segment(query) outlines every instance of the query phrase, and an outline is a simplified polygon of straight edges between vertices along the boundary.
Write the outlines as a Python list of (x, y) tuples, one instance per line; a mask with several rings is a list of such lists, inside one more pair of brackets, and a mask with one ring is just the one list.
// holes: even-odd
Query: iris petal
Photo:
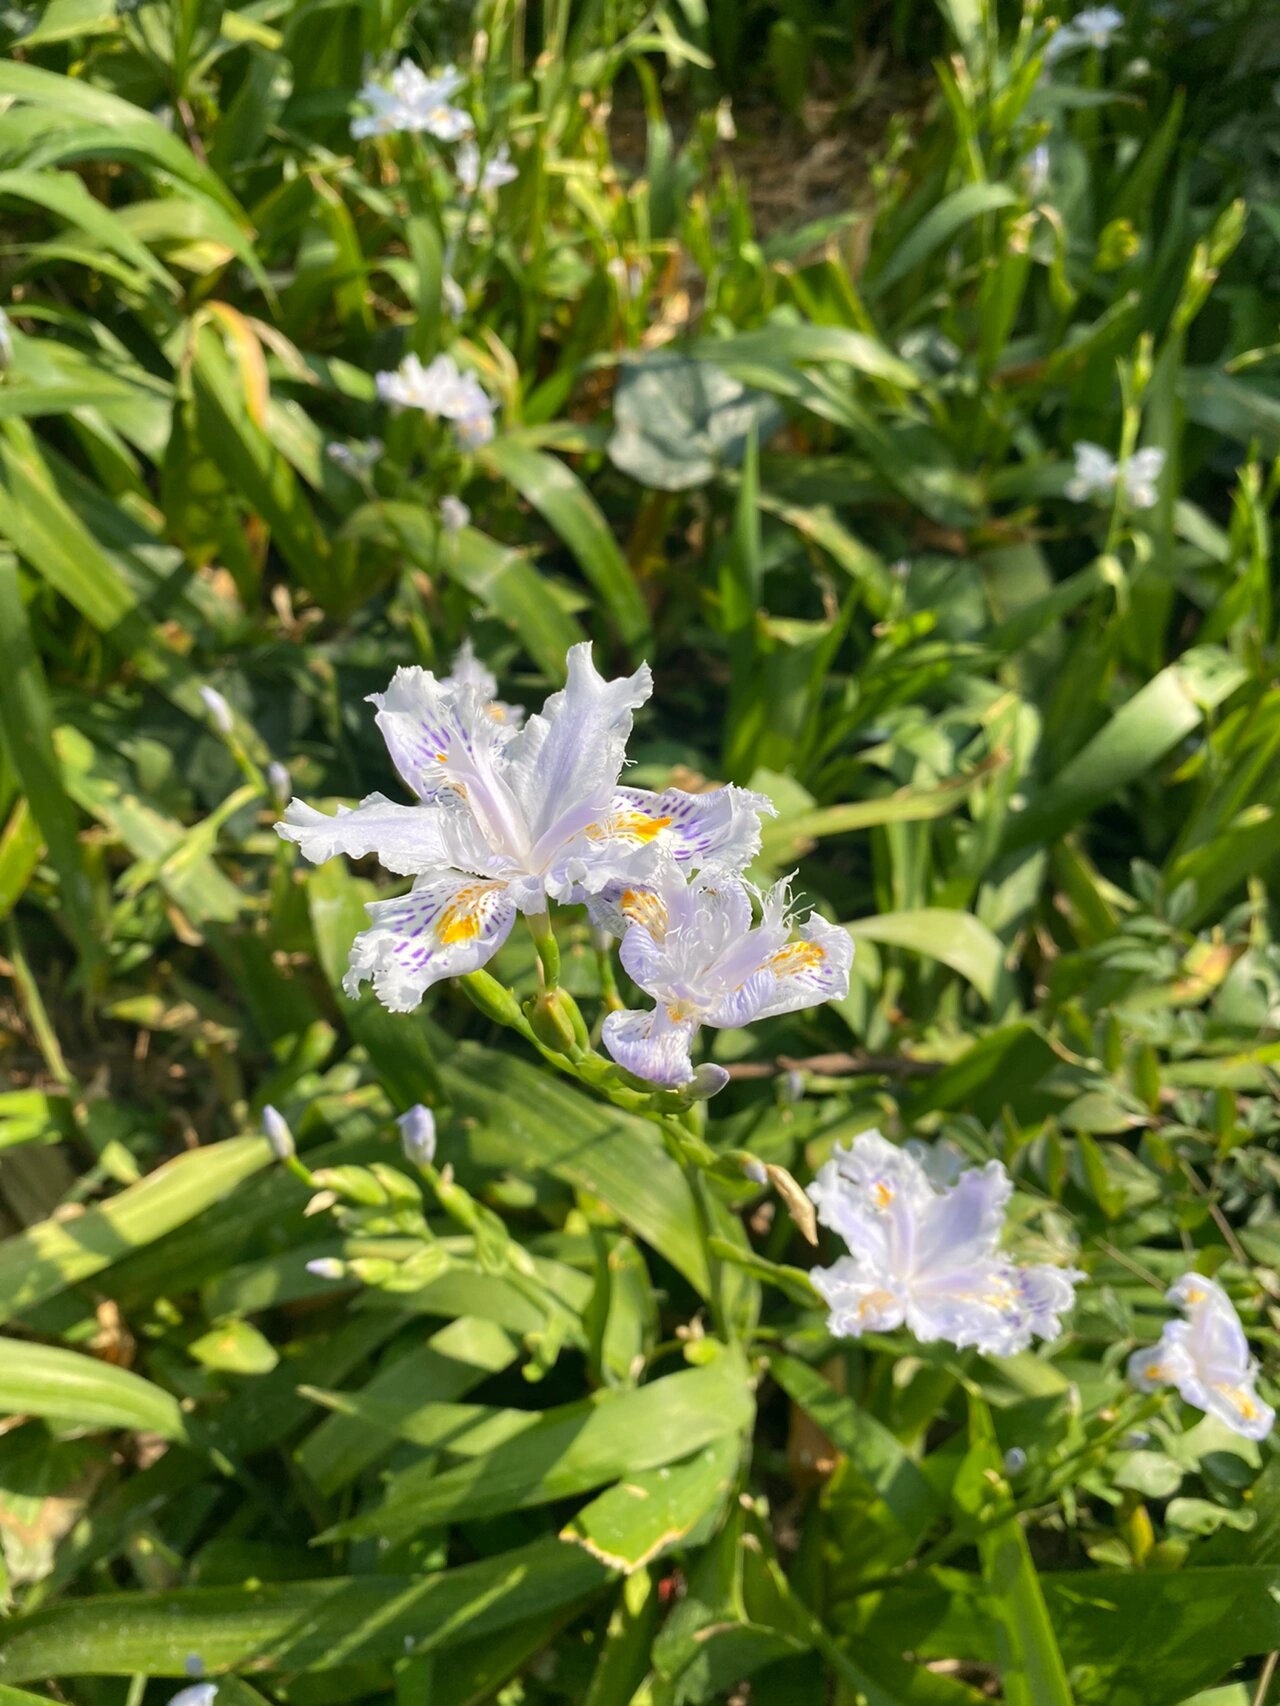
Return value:
[(548, 698), (541, 712), (532, 716), (508, 749), (511, 785), (529, 821), (533, 842), (543, 842), (558, 823), (573, 817), (575, 834), (585, 827), (577, 815), (585, 804), (605, 813), (622, 767), (634, 709), (649, 699), (653, 678), (646, 664), (629, 677), (605, 680), (594, 667), (590, 645), (584, 642), (568, 651), (566, 688)]
[(694, 1019), (672, 1019), (662, 1008), (648, 1012), (614, 1012), (608, 1015), (603, 1026), (602, 1039), (611, 1057), (627, 1070), (650, 1083), (673, 1088), (687, 1083), (695, 1077), (690, 1051), (698, 1027)]
[(515, 909), (505, 883), (480, 880), (465, 872), (449, 871), (419, 878), (410, 891), (399, 898), (367, 905), (372, 927), (355, 937), (343, 989), (354, 998), (365, 981), (371, 981), (379, 1000), (392, 1011), (405, 1012), (416, 1008), (428, 988), (444, 978), (462, 975), (483, 966), (504, 942), (514, 921)]
[(368, 796), (355, 808), (340, 807), (332, 817), (296, 798), (290, 802), (276, 828), (282, 839), (294, 842), (307, 860), (319, 864), (341, 853), (356, 859), (374, 852), (389, 871), (411, 876), (440, 865), (447, 857), (442, 813), (423, 805), (403, 806), (376, 792)]
[(631, 814), (649, 825), (655, 825), (664, 851), (677, 862), (701, 869), (711, 866), (741, 873), (755, 858), (761, 846), (760, 818), (776, 815), (776, 809), (766, 796), (731, 784), (696, 793), (673, 787), (660, 792), (627, 788), (618, 789), (611, 810), (615, 815)]

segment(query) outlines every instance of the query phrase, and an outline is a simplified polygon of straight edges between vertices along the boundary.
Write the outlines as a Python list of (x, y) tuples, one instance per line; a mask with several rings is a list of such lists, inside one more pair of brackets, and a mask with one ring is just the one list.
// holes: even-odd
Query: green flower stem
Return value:
[(293, 1177), (311, 1191), (320, 1188), (312, 1172), (300, 1158), (294, 1153), (284, 1158), (281, 1164)]
[(611, 946), (607, 940), (596, 945), (596, 956), (604, 1012), (622, 1011), (625, 1006), (618, 989)]
[(549, 991), (558, 989), (560, 971), (560, 959), (558, 945), (547, 912), (526, 915), (526, 921), (533, 939), (538, 955), (544, 987)]
[[(1141, 1422), (1155, 1415), (1163, 1402), (1163, 1393), (1134, 1395), (1108, 1427), (1054, 1467), (1045, 1484), (1037, 1488), (1034, 1501), (1016, 1502), (1005, 1484), (1010, 1496), (986, 1507), (977, 1520), (963, 1525), (922, 1554), (911, 1566), (913, 1573), (941, 1564), (957, 1552), (974, 1543), (982, 1534), (1008, 1520), (1052, 1505), (1061, 1493), (1079, 1482), (1081, 1475), (1101, 1462), (1111, 1444)], [(862, 1591), (900, 1578), (900, 1572), (893, 1572), (862, 1585)]]
[[(476, 1007), (493, 1021), (520, 1034), (551, 1066), (602, 1094), (611, 1104), (656, 1123), (667, 1149), (680, 1166), (688, 1181), (711, 1278), (711, 1310), (717, 1334), (729, 1343), (733, 1336), (723, 1298), (722, 1264), (713, 1247), (714, 1227), (707, 1193), (712, 1188), (708, 1175), (723, 1160), (704, 1139), (705, 1104), (685, 1105), (676, 1092), (642, 1091), (627, 1086), (620, 1068), (587, 1046), (585, 1027), (576, 1004), (562, 989), (545, 990), (526, 1012), (514, 994), (484, 970), (466, 974), (458, 980)], [(533, 938), (541, 945), (536, 929)]]

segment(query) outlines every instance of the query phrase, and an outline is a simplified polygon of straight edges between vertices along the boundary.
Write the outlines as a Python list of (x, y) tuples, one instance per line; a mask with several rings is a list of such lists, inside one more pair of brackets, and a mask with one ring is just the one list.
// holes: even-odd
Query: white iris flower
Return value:
[(1046, 46), (1045, 64), (1051, 64), (1074, 50), (1089, 47), (1104, 51), (1125, 20), (1123, 14), (1113, 6), (1085, 8), (1059, 28)]
[(456, 166), (460, 185), (467, 194), (474, 194), (479, 190), (485, 192), (496, 190), (518, 178), (518, 170), (512, 162), (507, 144), (503, 144), (481, 167), (480, 153), (474, 141), (467, 140), (457, 149)]
[(377, 394), (382, 401), (404, 408), (416, 408), (431, 416), (451, 420), (459, 442), (466, 448), (475, 448), (490, 441), (494, 435), (494, 405), (473, 374), (462, 372), (451, 356), (441, 353), (425, 366), (417, 355), (410, 353), (395, 370), (379, 372), (376, 376)]
[(844, 1338), (907, 1326), (920, 1342), (943, 1340), (961, 1348), (972, 1346), (987, 1354), (1010, 1355), (1026, 1349), (1034, 1336), (1051, 1341), (1060, 1334), (1060, 1318), (1072, 1305), (1077, 1271), (1045, 1265), (1017, 1266), (999, 1249), (1012, 1183), (999, 1161), (963, 1171), (948, 1185), (935, 1184), (918, 1158), (872, 1131), (861, 1135), (824, 1165), (809, 1189), (821, 1222), (839, 1234), (852, 1252), (829, 1268), (812, 1270), (810, 1278), (829, 1305), (828, 1330)]
[[(657, 1002), (651, 1011), (612, 1012), (605, 1020), (602, 1039), (613, 1060), (654, 1085), (687, 1085), (695, 1077), (690, 1050), (700, 1027), (737, 1028), (762, 1018), (810, 1007), (847, 994), (854, 946), (848, 933), (814, 913), (793, 933), (788, 884), (784, 879), (760, 896), (761, 921), (753, 923), (752, 888), (731, 873), (749, 862), (759, 845), (759, 813), (773, 809), (763, 797), (730, 787), (690, 796), (673, 791), (657, 797), (660, 813), (698, 846), (689, 861), (705, 868), (689, 882), (676, 863), (665, 863), (649, 884), (612, 885), (590, 905), (595, 922), (618, 933), (624, 927), (619, 958), (631, 979)], [(682, 824), (680, 812), (687, 809), (692, 821)], [(673, 795), (689, 804), (685, 808), (671, 802)]]
[(386, 693), (371, 696), (390, 756), (419, 803), (402, 806), (377, 793), (331, 817), (295, 799), (276, 829), (316, 863), (342, 853), (355, 858), (374, 852), (387, 869), (416, 879), (407, 895), (369, 905), (372, 927), (356, 938), (344, 987), (354, 996), (366, 979), (392, 1011), (410, 1011), (434, 983), (484, 966), (505, 940), (518, 913), (543, 914), (550, 898), (576, 904), (614, 884), (644, 884), (667, 857), (692, 859), (725, 808), (715, 794), (681, 795), (678, 813), (671, 796), (617, 787), (634, 710), (649, 698), (653, 682), (647, 664), (628, 677), (607, 681), (596, 671), (587, 642), (568, 652), (568, 683), (519, 729), (491, 695), (492, 679), (469, 654), (445, 681), (418, 667), (398, 669)]
[(1215, 1417), (1242, 1436), (1259, 1441), (1271, 1433), (1276, 1412), (1256, 1395), (1258, 1365), (1251, 1355), (1237, 1312), (1222, 1288), (1211, 1280), (1192, 1272), (1179, 1279), (1167, 1292), (1167, 1299), (1182, 1309), (1187, 1319), (1167, 1322), (1157, 1345), (1136, 1351), (1129, 1361), (1129, 1378), (1142, 1391), (1148, 1392), (1172, 1384), (1186, 1402)]
[(370, 79), (360, 88), (357, 98), (372, 110), (351, 120), (351, 134), (356, 140), (399, 132), (424, 132), (443, 142), (456, 142), (472, 130), (472, 119), (463, 109), (451, 104), (451, 98), (466, 82), (464, 74), (449, 66), (438, 77), (430, 78), (417, 65), (406, 59), (400, 62), (385, 85)]
[(1119, 463), (1103, 447), (1082, 440), (1074, 446), (1075, 474), (1066, 487), (1066, 496), (1079, 503), (1094, 497), (1108, 497), (1118, 486), (1133, 509), (1153, 508), (1157, 500), (1157, 485), (1164, 466), (1165, 452), (1157, 448), (1143, 449)]

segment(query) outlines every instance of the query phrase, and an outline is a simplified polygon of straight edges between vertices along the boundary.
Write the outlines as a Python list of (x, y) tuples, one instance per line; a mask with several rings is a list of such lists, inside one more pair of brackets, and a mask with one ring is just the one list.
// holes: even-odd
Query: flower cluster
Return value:
[(1137, 1350), (1129, 1360), (1129, 1378), (1140, 1391), (1154, 1391), (1166, 1385), (1173, 1385), (1185, 1401), (1220, 1420), (1242, 1436), (1259, 1441), (1271, 1433), (1276, 1412), (1258, 1397), (1256, 1389), (1258, 1370), (1232, 1302), (1216, 1282), (1192, 1272), (1179, 1279), (1166, 1294), (1168, 1300), (1183, 1310), (1186, 1319), (1167, 1322), (1158, 1345)]
[[(920, 1342), (944, 1342), (1002, 1357), (1026, 1350), (1034, 1339), (1056, 1340), (1082, 1272), (1044, 1264), (1018, 1265), (1001, 1247), (1012, 1184), (999, 1160), (967, 1169), (960, 1153), (944, 1143), (895, 1146), (874, 1130), (858, 1137), (823, 1166), (809, 1189), (821, 1223), (838, 1233), (850, 1252), (830, 1267), (813, 1269), (809, 1277), (828, 1306), (828, 1328), (833, 1335), (853, 1338), (906, 1326)], [(1138, 1349), (1129, 1360), (1129, 1380), (1143, 1393), (1173, 1385), (1182, 1398), (1252, 1441), (1267, 1437), (1276, 1414), (1257, 1394), (1258, 1370), (1235, 1310), (1221, 1286), (1197, 1274), (1187, 1274), (1166, 1295), (1187, 1317), (1166, 1324), (1158, 1345)]]
[(759, 850), (761, 815), (773, 809), (764, 797), (731, 785), (696, 794), (674, 789), (657, 792), (619, 785), (634, 713), (653, 689), (648, 666), (613, 681), (599, 676), (585, 642), (567, 655), (567, 685), (532, 716), (497, 699), (496, 681), (466, 647), (443, 679), (421, 668), (399, 668), (386, 692), (370, 696), (392, 759), (418, 803), (402, 806), (377, 793), (331, 817), (295, 799), (276, 828), (312, 861), (374, 853), (389, 870), (415, 878), (408, 894), (369, 905), (371, 924), (354, 942), (344, 987), (354, 996), (366, 980), (392, 1011), (410, 1011), (436, 982), (483, 967), (505, 940), (518, 913), (541, 918), (551, 901), (587, 905), (597, 926), (622, 937), (622, 963), (656, 1004), (650, 1012), (610, 1014), (604, 1044), (617, 1062), (648, 1082), (674, 1087), (695, 1081), (691, 1047), (700, 1025), (733, 1026), (845, 995), (853, 946), (847, 933), (813, 916), (794, 933), (785, 883), (760, 896), (740, 875)]
[[(358, 99), (370, 110), (351, 120), (351, 135), (357, 139), (409, 131), (429, 135), (439, 142), (457, 146), (454, 164), (460, 189), (468, 198), (495, 191), (519, 177), (505, 142), (486, 154), (476, 142), (471, 114), (453, 99), (466, 84), (466, 76), (451, 65), (432, 78), (406, 58), (393, 70), (386, 84), (370, 78), (360, 89)], [(376, 374), (378, 397), (396, 406), (419, 409), (429, 415), (450, 420), (460, 447), (471, 451), (489, 442), (494, 434), (494, 405), (473, 374), (461, 372), (452, 357), (439, 354), (427, 367), (412, 353), (396, 369)], [(454, 275), (454, 244), (446, 245), (441, 290), (442, 311), (454, 321), (462, 319), (467, 309), (466, 293)], [(347, 471), (363, 475), (367, 470), (347, 466)]]
[(851, 1252), (829, 1268), (814, 1270), (810, 1277), (829, 1306), (829, 1328), (835, 1335), (857, 1337), (906, 1325), (921, 1342), (940, 1341), (1005, 1356), (1027, 1349), (1034, 1337), (1050, 1340), (1060, 1335), (1060, 1317), (1072, 1307), (1078, 1271), (1045, 1265), (1016, 1266), (999, 1248), (1013, 1183), (999, 1161), (956, 1173), (945, 1150), (936, 1151), (939, 1167), (936, 1172), (917, 1151), (897, 1148), (875, 1131), (862, 1134), (825, 1164), (808, 1190), (822, 1223), (838, 1233)]
[(416, 408), (430, 416), (450, 420), (459, 444), (465, 449), (474, 449), (487, 443), (494, 437), (494, 404), (473, 374), (462, 372), (450, 355), (440, 353), (426, 367), (416, 354), (408, 354), (396, 370), (379, 372), (376, 376), (377, 393), (381, 400), (402, 408)]
[(1164, 467), (1165, 452), (1157, 448), (1142, 449), (1123, 461), (1117, 461), (1103, 447), (1082, 440), (1074, 446), (1075, 474), (1066, 487), (1066, 495), (1075, 501), (1085, 501), (1093, 497), (1108, 497), (1118, 488), (1129, 504), (1136, 509), (1153, 508), (1157, 500), (1157, 484)]
[[(848, 933), (817, 915), (794, 920), (787, 880), (761, 892), (743, 874), (758, 853), (766, 798), (732, 784), (703, 793), (630, 787), (620, 781), (634, 714), (653, 689), (648, 666), (613, 681), (600, 676), (585, 642), (568, 654), (566, 685), (533, 714), (498, 699), (496, 678), (464, 643), (448, 676), (402, 667), (372, 702), (389, 754), (416, 801), (403, 805), (376, 793), (332, 816), (294, 798), (276, 828), (311, 861), (376, 854), (388, 870), (414, 879), (406, 894), (369, 904), (370, 926), (354, 938), (344, 988), (353, 998), (367, 981), (391, 1011), (411, 1012), (438, 981), (475, 972), (494, 956), (523, 912), (541, 944), (549, 934), (549, 903), (583, 904), (601, 935), (619, 938), (621, 964), (653, 1005), (606, 1014), (601, 1041), (615, 1063), (649, 1084), (696, 1099), (722, 1087), (725, 1069), (692, 1061), (700, 1027), (733, 1028), (842, 997), (848, 988), (853, 946)], [(919, 1339), (1006, 1357), (1059, 1337), (1083, 1274), (1073, 1268), (1017, 1260), (1003, 1245), (1013, 1181), (997, 1159), (975, 1168), (953, 1144), (893, 1144), (872, 1130), (835, 1153), (808, 1188), (820, 1222), (838, 1234), (849, 1252), (809, 1276), (828, 1308), (828, 1329), (843, 1338), (907, 1328)], [(1257, 1394), (1258, 1370), (1231, 1302), (1215, 1282), (1188, 1274), (1167, 1294), (1186, 1314), (1130, 1360), (1130, 1381), (1144, 1393), (1166, 1386), (1251, 1440), (1269, 1434), (1275, 1413)], [(432, 1111), (415, 1105), (398, 1120), (406, 1158), (430, 1174), (437, 1147)], [(292, 1158), (292, 1137), (276, 1110), (265, 1108), (263, 1127), (277, 1156)], [(345, 1275), (343, 1263), (320, 1257), (310, 1271), (326, 1279)], [(745, 1175), (764, 1184), (773, 1173), (748, 1157)]]
[(504, 142), (487, 159), (474, 139), (474, 124), (470, 114), (452, 100), (465, 85), (465, 75), (452, 66), (431, 78), (409, 59), (401, 60), (385, 84), (369, 78), (359, 90), (357, 99), (370, 110), (351, 119), (351, 135), (356, 140), (405, 132), (429, 135), (439, 142), (458, 145), (454, 164), (460, 187), (469, 196), (498, 190), (519, 176)]

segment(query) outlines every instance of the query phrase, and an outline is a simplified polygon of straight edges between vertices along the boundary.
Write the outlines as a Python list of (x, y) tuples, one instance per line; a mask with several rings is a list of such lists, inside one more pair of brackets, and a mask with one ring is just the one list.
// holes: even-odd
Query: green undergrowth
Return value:
[[(1271, 1386), (1280, 1327), (1276, 1067), (1280, 1059), (1280, 724), (1272, 532), (1280, 450), (1278, 33), (1266, 6), (1131, 6), (1110, 45), (1050, 57), (1047, 13), (966, 0), (888, 6), (403, 0), (58, 0), (0, 8), (0, 301), (12, 328), (0, 393), (0, 1471), (0, 1701), (160, 1706), (203, 1666), (222, 1705), (971, 1706), (1265, 1706), (1280, 1632), (1280, 1468), (1271, 1446), (1125, 1386), (1125, 1359), (1167, 1319), (1162, 1289), (1193, 1267), (1231, 1292)], [(363, 903), (395, 882), (371, 863), (303, 867), (273, 832), (281, 787), (331, 808), (398, 783), (364, 702), (403, 663), (444, 670), (468, 637), (512, 701), (540, 703), (583, 638), (611, 675), (651, 660), (657, 685), (629, 746), (639, 786), (749, 784), (774, 802), (753, 878), (786, 876), (857, 942), (846, 999), (711, 1039), (706, 1055), (731, 1071), (701, 1134), (713, 1164), (683, 1164), (654, 1122), (567, 1080), (446, 983), (412, 1016), (340, 992)], [(836, 1146), (873, 1127), (1006, 1163), (1021, 1246), (1088, 1274), (1062, 1340), (1003, 1361), (894, 1336), (833, 1340), (810, 1282), (802, 1187)], [(483, 148), (510, 147), (513, 182), (468, 196), (429, 137), (351, 141), (357, 86), (401, 57), (460, 65)], [(920, 94), (844, 182), (765, 230), (733, 125), (733, 100), (770, 101), (779, 159), (804, 163), (860, 118), (879, 77), (913, 78)], [(436, 421), (379, 402), (374, 375), (447, 347), (497, 402), (495, 437), (468, 452)], [(1151, 505), (1072, 491), (1079, 442), (1164, 456)], [(560, 914), (562, 980), (594, 1027), (608, 998), (586, 914)], [(401, 1158), (394, 1116), (430, 1105), (458, 1196), (433, 1196)], [(535, 945), (517, 931), (489, 969), (522, 1000), (539, 989)], [(285, 1114), (305, 1167), (280, 1167), (259, 1132), (267, 1104)], [(470, 506), (460, 531), (441, 525), (442, 497)]]

